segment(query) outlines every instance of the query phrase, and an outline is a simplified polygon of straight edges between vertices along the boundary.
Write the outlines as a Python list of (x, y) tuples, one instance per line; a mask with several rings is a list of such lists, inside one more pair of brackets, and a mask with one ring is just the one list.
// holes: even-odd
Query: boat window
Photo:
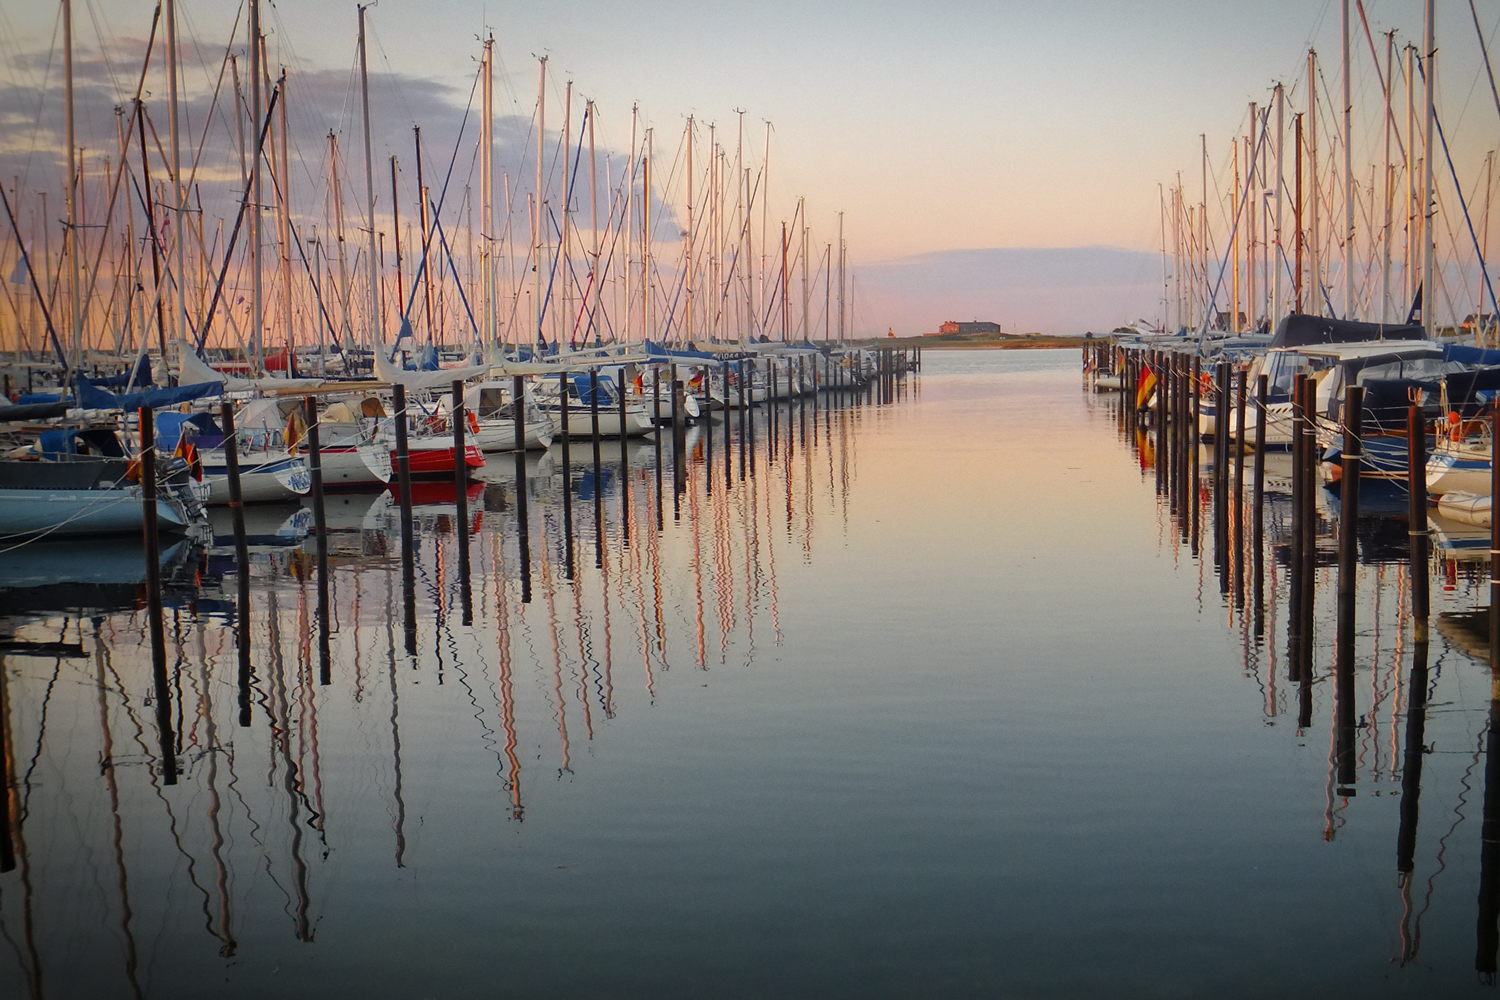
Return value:
[(1403, 379), (1422, 380), (1434, 380), (1439, 379), (1453, 368), (1441, 358), (1408, 358), (1365, 367), (1357, 375), (1355, 384), (1362, 385), (1371, 380)]

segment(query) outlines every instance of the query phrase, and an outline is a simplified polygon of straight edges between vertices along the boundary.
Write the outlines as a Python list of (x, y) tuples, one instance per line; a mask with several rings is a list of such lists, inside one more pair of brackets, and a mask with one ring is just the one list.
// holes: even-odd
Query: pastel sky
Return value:
[[(1245, 128), (1246, 103), (1266, 100), (1273, 81), (1305, 78), (1307, 46), (1320, 48), (1326, 85), (1337, 93), (1339, 5), (1331, 0), (1102, 2), (1083, 0), (892, 3), (726, 3), (703, 0), (616, 4), (573, 1), (509, 5), (458, 0), (385, 0), (370, 10), (372, 71), (444, 84), (460, 108), (469, 91), (483, 32), (494, 31), (503, 71), (496, 111), (529, 118), (535, 105), (538, 54), (550, 56), (549, 128), (560, 122), (560, 87), (571, 78), (579, 95), (597, 101), (599, 146), (622, 151), (629, 143), (631, 105), (673, 145), (687, 115), (716, 123), (730, 144), (739, 108), (759, 154), (765, 121), (774, 122), (770, 172), (772, 218), (790, 217), (797, 195), (805, 195), (818, 246), (832, 238), (835, 213), (843, 210), (852, 261), (869, 265), (940, 251), (1105, 246), (1156, 254), (1161, 240), (1158, 189), (1182, 171), (1196, 199), (1200, 134), (1206, 132), (1216, 172), (1226, 168), (1230, 138)], [(1469, 183), (1496, 134), (1497, 115), (1482, 70), (1468, 5), (1448, 2), (1439, 19), (1446, 124)], [(273, 66), (348, 74), (355, 68), (356, 7), (342, 0), (289, 0), (264, 9)], [(0, 0), (0, 65), (52, 45), (58, 4), (42, 0)], [(77, 0), (76, 29), (82, 46), (145, 36), (155, 0)], [(215, 61), (239, 9), (228, 0), (183, 0), (184, 40)], [(1101, 328), (1158, 309), (1160, 277), (1143, 276), (1152, 289), (1091, 312), (1086, 303), (1045, 317), (1054, 327)], [(1356, 105), (1361, 107), (1359, 153), (1370, 153), (1379, 93), (1363, 34), (1356, 34)], [(1399, 28), (1398, 42), (1421, 40), (1421, 3), (1371, 0), (1366, 5), (1372, 33)], [(965, 318), (993, 300), (958, 295), (948, 318)], [(1500, 21), (1500, 2), (1481, 0), (1478, 15), (1488, 37)], [(376, 115), (403, 119), (403, 108), (384, 107)], [(1023, 308), (1008, 327), (1033, 325)], [(8, 116), (32, 114), (28, 109), (0, 108)]]

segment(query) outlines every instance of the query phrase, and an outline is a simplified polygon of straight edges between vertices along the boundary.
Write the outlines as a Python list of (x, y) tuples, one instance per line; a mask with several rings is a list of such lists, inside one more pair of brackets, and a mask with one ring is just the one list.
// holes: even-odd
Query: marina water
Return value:
[[(1311, 725), (1298, 726), (1300, 688), (1286, 680), (1285, 577), (1274, 493), (1267, 521), (1264, 636), (1219, 587), (1211, 554), (1194, 555), (1117, 420), (1118, 397), (1087, 392), (1076, 351), (930, 353), (889, 403), (844, 397), (756, 412), (753, 442), (734, 428), (727, 470), (724, 422), (691, 431), (679, 475), (670, 444), (603, 442), (598, 475), (587, 440), (516, 469), (506, 455), (491, 460), (469, 503), (471, 575), (460, 574), (453, 489), (418, 497), (414, 653), (407, 651), (397, 514), (386, 493), (330, 497), (329, 664), (324, 684), (312, 544), (301, 508), (252, 510), (252, 684), (240, 698), (233, 553), (184, 554), (168, 570), (168, 734), (179, 774), (167, 784), (146, 617), (130, 580), (110, 578), (109, 553), (62, 547), (8, 554), (3, 704), (14, 868), (0, 876), (0, 993), (6, 996), (778, 997), (1045, 996), (1463, 996), (1490, 992), (1495, 942), (1480, 897), (1500, 876), (1482, 863), (1491, 689), (1489, 672), (1447, 628), (1433, 631), (1416, 789), (1410, 785), (1411, 647), (1401, 546), (1366, 545), (1359, 571), (1357, 783), (1336, 788), (1332, 766), (1333, 567), (1319, 567)], [(1479, 603), (1480, 574), (1438, 565), (1433, 616)], [(95, 583), (49, 586), (39, 564), (94, 560)], [(1405, 537), (1405, 522), (1367, 503), (1368, 535)], [(1413, 871), (1398, 878), (1398, 837), (1411, 836)]]

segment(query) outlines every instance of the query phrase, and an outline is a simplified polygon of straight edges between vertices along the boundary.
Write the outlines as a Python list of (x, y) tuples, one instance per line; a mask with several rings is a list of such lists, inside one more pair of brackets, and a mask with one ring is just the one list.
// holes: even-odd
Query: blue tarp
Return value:
[(144, 408), (156, 408), (175, 405), (204, 397), (222, 395), (223, 382), (212, 382), (119, 395), (111, 393), (99, 388), (86, 376), (79, 373), (77, 377), (77, 394), (80, 407), (88, 409), (119, 409), (128, 410)]
[(211, 436), (217, 434), (222, 441), (222, 434), (211, 416), (205, 413), (191, 413), (165, 412), (155, 416), (155, 429), (158, 449), (172, 451), (177, 447), (185, 427), (189, 425), (193, 427), (192, 436), (203, 434)]
[(1500, 350), (1483, 349), (1453, 344), (1445, 344), (1443, 348), (1443, 355), (1445, 360), (1464, 364), (1490, 366), (1500, 365)]
[(130, 386), (135, 389), (144, 390), (154, 388), (151, 364), (148, 356), (142, 354), (138, 365), (133, 366), (135, 375), (133, 382), (131, 378), (132, 370), (128, 369), (120, 374), (91, 380), (95, 386), (113, 388)]
[(15, 401), (17, 405), (26, 405), (62, 402), (66, 399), (61, 394), (51, 393), (32, 393), (30, 394), (20, 394)]

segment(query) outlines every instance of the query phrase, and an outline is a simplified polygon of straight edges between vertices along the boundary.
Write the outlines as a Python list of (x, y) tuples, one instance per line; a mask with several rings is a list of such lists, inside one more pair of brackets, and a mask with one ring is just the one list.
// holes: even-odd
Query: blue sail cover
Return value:
[(223, 382), (211, 382), (118, 395), (99, 388), (85, 375), (77, 373), (77, 394), (79, 406), (86, 409), (121, 409), (125, 410), (171, 406), (205, 397), (222, 395)]
[(151, 365), (149, 356), (142, 354), (139, 359), (139, 363), (119, 374), (92, 380), (95, 386), (111, 388), (131, 386), (130, 387), (142, 390), (154, 388)]
[(1453, 344), (1446, 344), (1442, 347), (1444, 360), (1453, 361), (1464, 364), (1488, 366), (1500, 366), (1500, 350), (1483, 349)]

